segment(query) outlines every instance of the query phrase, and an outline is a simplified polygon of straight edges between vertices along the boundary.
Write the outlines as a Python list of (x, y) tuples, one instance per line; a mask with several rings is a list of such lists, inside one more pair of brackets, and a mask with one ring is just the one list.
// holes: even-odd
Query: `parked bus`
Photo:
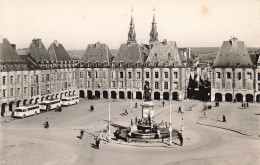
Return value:
[(60, 99), (54, 99), (50, 100), (46, 100), (40, 103), (40, 110), (43, 110), (50, 111), (48, 110), (59, 109), (57, 108), (61, 107), (61, 103)]
[(40, 112), (40, 106), (36, 104), (32, 105), (28, 105), (22, 106), (16, 108), (13, 116), (16, 117), (20, 117), (24, 118), (28, 116), (35, 115), (39, 114)]
[(61, 104), (64, 106), (73, 105), (74, 104), (78, 104), (79, 102), (79, 96), (66, 96), (61, 99)]

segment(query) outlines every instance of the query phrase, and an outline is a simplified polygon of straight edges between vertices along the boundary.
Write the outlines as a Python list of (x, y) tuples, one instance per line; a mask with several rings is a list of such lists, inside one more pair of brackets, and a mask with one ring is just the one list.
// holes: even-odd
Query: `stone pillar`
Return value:
[(163, 100), (163, 93), (164, 92), (160, 93), (160, 100)]
[(133, 92), (132, 90), (133, 100), (136, 99), (136, 92)]
[(154, 92), (152, 92), (151, 95), (151, 99), (154, 100)]
[(226, 101), (225, 100), (225, 94), (222, 94), (222, 102)]
[(243, 100), (245, 103), (246, 99), (246, 95), (242, 95), (243, 96)]
[(119, 92), (116, 92), (116, 99), (119, 99)]

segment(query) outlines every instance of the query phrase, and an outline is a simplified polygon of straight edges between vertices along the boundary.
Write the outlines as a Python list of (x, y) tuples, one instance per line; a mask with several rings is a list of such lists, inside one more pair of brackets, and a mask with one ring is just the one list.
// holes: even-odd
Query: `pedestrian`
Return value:
[(249, 103), (247, 102), (246, 106), (247, 104), (247, 107), (249, 107)]
[(84, 130), (82, 128), (80, 132), (80, 137), (79, 137), (82, 141), (82, 139), (84, 135)]
[(165, 102), (163, 100), (162, 104), (164, 108), (164, 106)]
[(183, 138), (182, 134), (178, 132), (178, 138), (180, 141), (180, 146), (184, 145), (183, 144)]
[(193, 109), (191, 105), (189, 111), (193, 111)]
[(100, 139), (97, 137), (95, 138), (96, 142), (96, 148), (99, 149), (100, 145)]
[(241, 106), (243, 107), (241, 108), (244, 108), (244, 104), (243, 101)]
[(137, 124), (138, 120), (137, 117), (136, 115), (135, 121)]
[(44, 128), (49, 128), (49, 123), (47, 117), (46, 120), (44, 124)]
[(180, 105), (178, 112), (179, 113), (181, 113), (181, 107)]
[(206, 111), (204, 109), (204, 115), (205, 119), (207, 116), (206, 115)]
[(224, 114), (223, 117), (223, 122), (226, 122), (226, 119)]
[(91, 112), (92, 111), (94, 111), (94, 106), (92, 104), (90, 107)]
[(137, 108), (137, 101), (135, 104), (135, 108)]
[(215, 107), (217, 107), (217, 100), (215, 103)]

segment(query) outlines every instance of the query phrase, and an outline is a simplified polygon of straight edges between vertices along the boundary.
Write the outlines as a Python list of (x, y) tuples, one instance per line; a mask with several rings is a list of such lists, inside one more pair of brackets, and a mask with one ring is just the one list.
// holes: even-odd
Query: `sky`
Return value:
[(134, 19), (137, 43), (148, 43), (152, 19), (154, 13), (156, 19), (159, 36), (159, 41), (166, 39), (169, 41), (176, 41), (178, 47), (220, 47), (223, 41), (229, 40), (231, 36), (235, 36), (239, 40), (244, 41), (247, 47), (260, 47), (260, 0), (159, 0), (0, 0), (0, 35), (17, 45), (17, 48), (27, 48), (33, 38), (41, 38), (46, 48), (55, 40), (63, 44), (66, 49), (86, 49), (87, 45), (98, 42), (106, 43), (110, 49), (118, 49), (121, 43), (126, 43), (129, 29), (129, 25), (132, 13)]

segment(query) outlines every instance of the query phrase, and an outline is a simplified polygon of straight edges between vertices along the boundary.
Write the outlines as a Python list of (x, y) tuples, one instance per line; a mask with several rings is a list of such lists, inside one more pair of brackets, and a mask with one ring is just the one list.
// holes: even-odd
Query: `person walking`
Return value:
[(247, 102), (246, 106), (249, 107), (249, 103)]
[(137, 108), (137, 101), (135, 104), (135, 108)]
[(204, 118), (208, 117), (206, 115), (206, 111), (204, 109)]
[(82, 139), (84, 135), (84, 130), (82, 128), (80, 132), (80, 137), (79, 137), (82, 141)]
[(164, 106), (165, 102), (163, 100), (162, 104), (164, 108)]
[(97, 137), (95, 138), (96, 142), (96, 148), (99, 149), (100, 147), (100, 139)]
[(47, 117), (46, 120), (44, 124), (44, 128), (49, 128), (49, 123)]
[(223, 122), (226, 122), (226, 118), (224, 114), (223, 117)]

